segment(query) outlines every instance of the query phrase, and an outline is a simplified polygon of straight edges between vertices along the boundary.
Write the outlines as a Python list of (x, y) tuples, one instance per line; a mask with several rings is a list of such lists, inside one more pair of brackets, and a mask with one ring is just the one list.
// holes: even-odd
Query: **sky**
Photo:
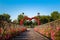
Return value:
[(56, 11), (60, 12), (60, 0), (0, 0), (0, 14), (7, 13), (10, 15), (12, 20), (17, 19), (18, 15), (22, 13), (23, 12), (25, 12), (23, 13), (29, 17), (31, 17), (36, 16), (39, 11), (40, 15), (50, 15), (52, 13), (50, 12)]

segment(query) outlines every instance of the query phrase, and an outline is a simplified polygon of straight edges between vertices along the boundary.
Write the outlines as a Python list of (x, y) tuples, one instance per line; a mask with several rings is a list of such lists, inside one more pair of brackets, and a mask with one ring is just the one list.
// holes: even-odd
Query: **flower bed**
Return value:
[(0, 28), (0, 40), (6, 40), (12, 37), (17, 35), (18, 34), (27, 30), (25, 27), (7, 27), (6, 29)]
[[(39, 28), (37, 27), (33, 29), (35, 30), (35, 31), (44, 35), (47, 36), (47, 37), (52, 39), (53, 40), (60, 40), (60, 27), (56, 27), (55, 29), (51, 27), (47, 27), (41, 28), (43, 27)], [(37, 29), (38, 29), (38, 30), (37, 31)]]

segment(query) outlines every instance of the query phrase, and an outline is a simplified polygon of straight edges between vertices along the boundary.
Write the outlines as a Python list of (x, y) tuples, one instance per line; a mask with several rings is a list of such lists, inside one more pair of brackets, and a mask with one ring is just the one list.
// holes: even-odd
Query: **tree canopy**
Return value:
[(55, 20), (59, 19), (59, 15), (60, 15), (58, 11), (55, 11), (51, 13), (51, 18), (52, 16), (53, 20)]
[(4, 14), (0, 15), (0, 20), (4, 20), (10, 22), (11, 21), (10, 16), (9, 14), (3, 13)]

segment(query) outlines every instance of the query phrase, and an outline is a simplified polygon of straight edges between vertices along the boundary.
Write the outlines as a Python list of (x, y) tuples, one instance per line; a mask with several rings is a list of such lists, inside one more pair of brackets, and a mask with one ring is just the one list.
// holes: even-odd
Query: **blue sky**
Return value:
[(11, 19), (13, 19), (13, 20), (17, 18), (17, 16), (23, 12), (26, 13), (24, 14), (30, 17), (36, 16), (39, 11), (40, 15), (50, 15), (52, 13), (50, 12), (56, 11), (60, 12), (60, 0), (0, 0), (0, 14), (7, 13), (10, 15), (11, 15)]

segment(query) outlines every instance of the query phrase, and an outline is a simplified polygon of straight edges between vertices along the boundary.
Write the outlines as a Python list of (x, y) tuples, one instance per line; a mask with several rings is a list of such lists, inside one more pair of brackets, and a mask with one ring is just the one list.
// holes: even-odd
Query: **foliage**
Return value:
[(40, 20), (41, 24), (47, 23), (50, 22), (50, 16), (40, 16)]
[(14, 23), (18, 24), (18, 20), (14, 19), (16, 20), (13, 20), (13, 24)]
[(21, 14), (19, 15), (18, 16), (17, 20), (18, 18), (18, 22), (21, 22), (19, 21), (25, 17)]
[[(13, 25), (12, 22), (10, 27), (0, 28), (0, 40), (8, 40), (13, 37), (21, 33), (22, 32), (23, 32), (27, 30), (26, 27), (23, 27), (19, 26), (18, 23), (16, 26), (16, 24)], [(17, 28), (17, 26), (17, 25), (18, 26)]]
[[(39, 15), (33, 17), (39, 18), (41, 24), (44, 24), (55, 20), (60, 19), (60, 13), (58, 11), (54, 11), (50, 14), (52, 15), (42, 15), (41, 16)], [(27, 19), (27, 15), (26, 17), (20, 14), (19, 16), (18, 14), (18, 22), (22, 19), (24, 18)], [(27, 24), (29, 25), (29, 22), (24, 21), (24, 25), (28, 25)], [(32, 22), (34, 25), (38, 25), (37, 24), (35, 21), (34, 23)], [(40, 14), (40, 13), (39, 12), (39, 14)]]
[[(39, 15), (33, 17), (39, 18), (41, 24), (44, 24), (55, 20), (60, 19), (60, 13), (58, 11), (54, 11), (50, 14), (52, 15), (42, 15), (41, 16)], [(5, 20), (9, 22), (11, 22), (10, 15), (5, 13), (4, 12), (1, 16), (0, 14), (0, 20)], [(20, 23), (20, 20), (25, 18), (27, 21), (28, 17), (28, 16), (25, 15), (24, 17), (24, 13), (23, 13), (19, 15), (18, 16), (17, 21), (19, 21), (17, 23)], [(28, 21), (27, 23), (24, 19), (24, 25), (28, 25), (26, 24), (31, 25)], [(35, 21), (34, 23), (32, 22), (34, 25), (38, 25), (37, 24)], [(12, 21), (16, 23), (16, 21), (16, 20)], [(39, 12), (38, 14), (40, 14)]]
[(51, 18), (52, 16), (53, 20), (55, 20), (59, 19), (59, 12), (57, 11), (55, 11), (51, 13)]
[(51, 16), (47, 16), (46, 14), (46, 16), (44, 15), (39, 17), (41, 24), (47, 23), (55, 20), (60, 19), (60, 13), (57, 11), (53, 11), (51, 14)]
[(9, 14), (3, 13), (4, 14), (0, 15), (0, 20), (4, 20), (10, 22), (11, 21), (10, 16)]

